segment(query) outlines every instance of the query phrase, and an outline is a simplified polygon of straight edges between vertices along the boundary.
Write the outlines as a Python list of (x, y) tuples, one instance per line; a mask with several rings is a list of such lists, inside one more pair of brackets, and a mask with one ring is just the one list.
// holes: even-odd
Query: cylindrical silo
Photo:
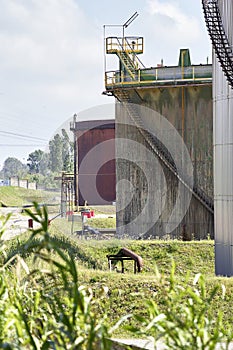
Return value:
[[(213, 96), (214, 128), (214, 194), (215, 216), (215, 270), (217, 275), (233, 276), (233, 91), (214, 52), (213, 63)], [(218, 4), (222, 20), (222, 24), (229, 42), (228, 50), (233, 49), (233, 4), (232, 0), (218, 0)]]

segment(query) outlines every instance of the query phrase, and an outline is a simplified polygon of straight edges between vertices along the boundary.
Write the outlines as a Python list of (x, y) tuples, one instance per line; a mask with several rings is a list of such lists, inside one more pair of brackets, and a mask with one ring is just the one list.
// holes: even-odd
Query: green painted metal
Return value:
[(164, 67), (152, 68), (138, 69), (132, 70), (131, 75), (129, 72), (129, 67), (127, 70), (120, 60), (120, 69), (116, 71), (105, 72), (105, 85), (107, 90), (125, 86), (129, 87), (130, 86), (147, 86), (154, 85), (152, 86), (169, 85), (196, 84), (212, 84), (212, 65), (194, 65), (186, 67), (172, 66), (174, 67)]
[(118, 55), (119, 61), (119, 70), (107, 72), (105, 74), (105, 85), (107, 90), (125, 86), (129, 87), (132, 86), (169, 85), (192, 84), (192, 83), (207, 84), (212, 83), (212, 65), (205, 64), (201, 65), (191, 65), (190, 53), (189, 49), (181, 49), (180, 52), (178, 66), (155, 67), (147, 68), (143, 67), (141, 62), (136, 55), (143, 52), (143, 37), (126, 37), (122, 38), (114, 37), (110, 37), (106, 39), (106, 53)]
[(186, 67), (191, 66), (190, 52), (189, 49), (180, 49), (180, 52), (178, 66), (181, 67)]

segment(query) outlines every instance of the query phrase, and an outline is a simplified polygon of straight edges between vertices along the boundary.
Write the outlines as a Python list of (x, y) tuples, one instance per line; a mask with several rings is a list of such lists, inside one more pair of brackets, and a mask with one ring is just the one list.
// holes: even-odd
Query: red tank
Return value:
[(116, 184), (115, 161), (115, 122), (112, 118), (111, 120), (95, 120), (75, 122), (73, 129), (75, 136), (75, 153), (76, 181), (75, 190), (76, 204), (81, 206), (85, 204), (85, 200), (88, 205), (96, 205), (111, 204), (116, 198)]

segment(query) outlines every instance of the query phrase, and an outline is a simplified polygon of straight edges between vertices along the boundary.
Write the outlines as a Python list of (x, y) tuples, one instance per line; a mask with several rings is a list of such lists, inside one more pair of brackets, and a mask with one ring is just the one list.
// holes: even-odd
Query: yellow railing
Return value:
[(143, 53), (143, 37), (110, 37), (106, 38), (106, 53), (110, 54), (119, 52), (120, 51), (125, 51), (129, 53), (133, 53), (138, 54)]
[(160, 82), (171, 82), (194, 81), (212, 81), (212, 65), (199, 65), (201, 66), (179, 67), (164, 67), (145, 69), (140, 69), (136, 70), (134, 80), (130, 75), (120, 71), (109, 71), (105, 73), (105, 86), (107, 87), (112, 86), (136, 84), (144, 84)]

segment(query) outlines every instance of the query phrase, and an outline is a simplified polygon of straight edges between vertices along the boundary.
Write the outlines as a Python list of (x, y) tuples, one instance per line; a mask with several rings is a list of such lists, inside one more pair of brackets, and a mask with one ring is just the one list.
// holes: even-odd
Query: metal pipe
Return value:
[(79, 210), (78, 209), (79, 203), (78, 186), (78, 148), (78, 143), (76, 135), (76, 128), (77, 114), (74, 114), (73, 119), (74, 131), (73, 129), (74, 141), (74, 187), (75, 197), (75, 201), (74, 206), (75, 204), (75, 209)]
[(181, 87), (181, 91), (182, 97), (181, 95), (182, 101), (182, 107), (181, 105), (182, 113), (182, 138), (184, 141), (184, 136), (185, 120), (185, 100), (184, 102), (185, 98), (185, 94), (184, 91), (185, 87), (183, 86)]

